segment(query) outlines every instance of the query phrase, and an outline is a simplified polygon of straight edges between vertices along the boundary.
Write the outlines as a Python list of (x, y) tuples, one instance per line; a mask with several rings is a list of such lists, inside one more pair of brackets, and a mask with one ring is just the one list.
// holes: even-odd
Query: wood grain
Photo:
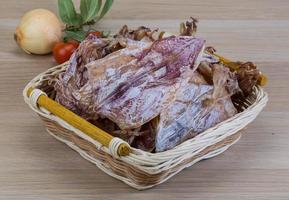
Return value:
[(56, 11), (56, 1), (36, 0), (11, 0), (1, 2), (0, 13), (0, 124), (0, 199), (124, 199), (128, 200), (143, 199), (218, 199), (222, 200), (241, 199), (252, 199), (289, 200), (289, 89), (288, 85), (289, 69), (289, 2), (285, 0), (245, 0), (241, 1), (223, 0), (218, 1), (208, 0), (199, 1), (185, 0), (178, 1), (168, 0), (153, 1), (117, 0), (111, 11), (98, 26), (101, 29), (114, 31), (120, 28), (124, 23), (132, 26), (147, 25), (173, 32), (178, 31), (178, 23), (190, 16), (197, 16), (200, 21), (198, 35), (204, 37), (209, 45), (214, 45), (222, 55), (234, 59), (254, 61), (269, 77), (269, 83), (266, 89), (269, 94), (269, 102), (267, 107), (257, 119), (244, 131), (245, 135), (239, 142), (223, 154), (215, 158), (201, 162), (186, 170), (162, 185), (147, 191), (138, 192), (103, 173), (94, 166), (81, 158), (78, 154), (48, 135), (36, 115), (24, 104), (21, 93), (24, 86), (31, 78), (55, 64), (50, 55), (44, 56), (33, 56), (23, 53), (13, 41), (13, 33), (20, 17), (29, 9), (40, 7)]

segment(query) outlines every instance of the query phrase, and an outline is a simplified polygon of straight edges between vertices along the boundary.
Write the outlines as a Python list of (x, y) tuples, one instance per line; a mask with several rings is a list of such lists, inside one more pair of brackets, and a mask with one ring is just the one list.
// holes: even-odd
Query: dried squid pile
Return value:
[(181, 25), (181, 36), (174, 36), (164, 37), (164, 33), (144, 27), (140, 27), (135, 30), (130, 30), (125, 25), (117, 34), (110, 38), (100, 38), (93, 36), (87, 37), (71, 57), (67, 70), (60, 75), (55, 85), (56, 95), (56, 101), (92, 123), (110, 133), (127, 141), (131, 146), (151, 152), (160, 152), (173, 148), (184, 141), (233, 116), (238, 112), (232, 101), (232, 97), (249, 95), (260, 75), (259, 70), (251, 63), (240, 63), (239, 70), (233, 71), (219, 62), (218, 58), (213, 56), (212, 48), (205, 47), (205, 40), (192, 36), (196, 31), (196, 19)]

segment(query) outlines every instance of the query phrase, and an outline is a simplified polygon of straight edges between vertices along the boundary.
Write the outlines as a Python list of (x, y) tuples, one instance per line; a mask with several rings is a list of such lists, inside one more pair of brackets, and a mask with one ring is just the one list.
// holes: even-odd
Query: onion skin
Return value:
[(15, 31), (14, 38), (18, 45), (26, 52), (30, 54), (47, 54), (51, 52), (54, 46), (57, 42), (61, 41), (62, 30), (62, 26), (55, 14), (48, 10), (44, 9), (36, 9), (28, 12), (22, 17), (20, 22)]

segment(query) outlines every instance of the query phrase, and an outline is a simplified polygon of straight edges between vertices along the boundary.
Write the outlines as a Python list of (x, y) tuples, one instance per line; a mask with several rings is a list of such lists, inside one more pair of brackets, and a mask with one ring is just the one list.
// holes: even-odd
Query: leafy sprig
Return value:
[(102, 6), (102, 0), (81, 0), (79, 9), (80, 13), (77, 12), (74, 5), (72, 0), (58, 0), (58, 10), (60, 18), (64, 22), (66, 26), (64, 32), (65, 34), (64, 39), (72, 38), (78, 41), (82, 41), (91, 30), (89, 29), (85, 31), (85, 26), (89, 26), (97, 23), (100, 19), (104, 17), (106, 13), (110, 10), (114, 0), (105, 0), (105, 2)]

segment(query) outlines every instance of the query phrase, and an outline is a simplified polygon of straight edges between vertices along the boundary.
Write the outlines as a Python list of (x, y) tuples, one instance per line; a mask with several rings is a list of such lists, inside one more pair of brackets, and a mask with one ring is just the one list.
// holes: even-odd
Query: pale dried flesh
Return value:
[(226, 67), (203, 55), (204, 43), (203, 39), (190, 36), (171, 36), (166, 38), (155, 40), (151, 38), (153, 31), (142, 27), (133, 32), (124, 27), (113, 39), (102, 39), (91, 36), (84, 41), (70, 59), (68, 69), (59, 76), (55, 89), (57, 93), (56, 98), (58, 102), (82, 117), (108, 132), (125, 140), (135, 147), (148, 151), (163, 151), (173, 148), (184, 141), (229, 118), (237, 113), (230, 96), (241, 92), (238, 83), (238, 76)]

